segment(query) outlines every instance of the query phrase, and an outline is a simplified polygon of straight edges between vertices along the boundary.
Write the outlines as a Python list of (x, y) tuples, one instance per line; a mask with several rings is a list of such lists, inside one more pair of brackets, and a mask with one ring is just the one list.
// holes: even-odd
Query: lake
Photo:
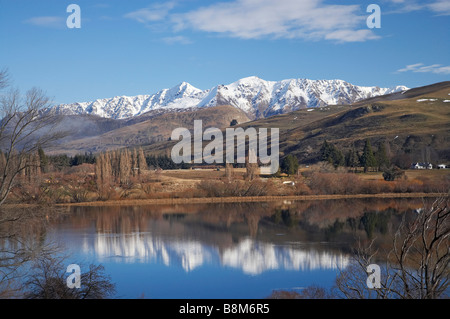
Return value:
[(67, 212), (48, 225), (47, 240), (62, 244), (70, 257), (67, 262), (81, 265), (81, 272), (90, 263), (103, 265), (112, 282), (116, 284), (117, 298), (266, 298), (275, 290), (298, 290), (313, 285), (328, 288), (333, 285), (337, 274), (347, 266), (351, 259), (352, 253), (351, 247), (359, 240), (366, 241), (376, 236), (382, 242), (398, 224), (403, 213), (420, 209), (423, 201), (411, 199), (351, 200), (339, 200), (221, 204), (169, 205), (104, 207), (67, 207)]

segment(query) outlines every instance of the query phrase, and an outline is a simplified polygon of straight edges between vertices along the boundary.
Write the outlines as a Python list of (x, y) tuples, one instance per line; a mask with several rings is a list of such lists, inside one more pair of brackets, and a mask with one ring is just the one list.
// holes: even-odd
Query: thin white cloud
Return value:
[(170, 10), (175, 6), (174, 2), (167, 2), (163, 3), (158, 3), (146, 8), (144, 8), (125, 14), (125, 18), (132, 19), (145, 24), (166, 19), (167, 15), (168, 15)]
[(177, 44), (184, 44), (182, 45), (192, 44), (193, 42), (188, 38), (184, 36), (175, 36), (171, 37), (166, 37), (162, 39), (165, 43), (170, 45)]
[(28, 19), (24, 21), (25, 23), (33, 25), (42, 27), (57, 28), (61, 28), (65, 27), (66, 23), (66, 19), (64, 17), (56, 16), (43, 16), (39, 17), (35, 17)]
[(346, 42), (364, 41), (376, 38), (372, 31), (365, 26), (366, 10), (358, 5), (332, 5), (324, 4), (322, 0), (305, 0), (301, 1), (295, 0), (235, 0), (230, 2), (221, 2), (184, 13), (171, 15), (171, 19), (175, 24), (176, 30), (190, 29), (227, 35), (233, 37), (245, 39), (256, 39), (265, 37), (280, 38), (299, 38), (320, 40), (325, 39)]
[(377, 36), (369, 30), (365, 29), (360, 29), (362, 30), (340, 30), (326, 34), (325, 39), (330, 40), (335, 40), (341, 42), (360, 42), (368, 40), (376, 39), (380, 38)]
[(450, 15), (450, 1), (448, 0), (438, 0), (440, 1), (435, 1), (435, 2), (428, 5), (429, 8), (433, 11), (439, 14), (444, 15)]
[(385, 2), (391, 2), (394, 6), (398, 5), (395, 10), (390, 13), (406, 13), (416, 11), (426, 10), (431, 11), (439, 15), (450, 15), (450, 0), (437, 0), (431, 1), (407, 0), (409, 1), (403, 0), (385, 0)]
[(422, 63), (418, 63), (416, 64), (408, 65), (404, 68), (397, 70), (397, 72), (405, 72), (424, 73), (445, 74), (450, 74), (450, 66), (444, 66), (440, 64), (426, 65)]

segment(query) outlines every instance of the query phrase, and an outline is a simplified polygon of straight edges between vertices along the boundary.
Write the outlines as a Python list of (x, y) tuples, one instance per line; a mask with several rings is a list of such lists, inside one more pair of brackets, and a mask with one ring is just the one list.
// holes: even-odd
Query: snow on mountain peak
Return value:
[(376, 96), (408, 90), (406, 86), (398, 86), (387, 88), (356, 86), (342, 80), (325, 80), (291, 79), (279, 81), (267, 81), (255, 76), (250, 76), (227, 85), (219, 85), (207, 90), (201, 90), (186, 82), (182, 82), (169, 89), (164, 89), (152, 95), (140, 95), (132, 97), (126, 96), (118, 96), (108, 99), (100, 99), (90, 102), (75, 103), (58, 105), (52, 108), (53, 111), (64, 114), (90, 114), (108, 118), (121, 119), (133, 117), (157, 109), (184, 109), (194, 107), (208, 107), (220, 105), (231, 105), (245, 111), (250, 117), (257, 118), (266, 117), (271, 115), (285, 113), (299, 109), (313, 107), (321, 107), (334, 104), (350, 104), (357, 101)]

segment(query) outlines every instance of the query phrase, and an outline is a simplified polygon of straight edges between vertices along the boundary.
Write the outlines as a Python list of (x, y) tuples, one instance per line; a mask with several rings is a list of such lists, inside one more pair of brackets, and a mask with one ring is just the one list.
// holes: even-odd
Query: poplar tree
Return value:
[(139, 171), (138, 169), (139, 174), (142, 174), (144, 170), (146, 170), (148, 169), (146, 159), (142, 148), (139, 148), (138, 153), (138, 165)]
[(134, 147), (131, 160), (132, 165), (131, 166), (131, 172), (133, 177), (136, 177), (138, 174), (139, 167), (138, 166), (138, 157), (136, 149)]
[(225, 175), (229, 182), (231, 182), (233, 178), (233, 165), (230, 163), (226, 163), (225, 166)]
[(107, 197), (110, 188), (113, 180), (112, 170), (111, 163), (111, 153), (102, 153), (97, 156), (95, 163), (95, 174), (97, 185), (100, 197)]
[(119, 183), (122, 184), (127, 184), (130, 182), (131, 166), (131, 159), (129, 151), (126, 149), (120, 152), (119, 157)]

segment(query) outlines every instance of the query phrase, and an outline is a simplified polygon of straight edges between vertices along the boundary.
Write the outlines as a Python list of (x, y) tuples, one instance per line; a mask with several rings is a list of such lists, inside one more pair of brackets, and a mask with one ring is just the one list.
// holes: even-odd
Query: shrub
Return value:
[(321, 194), (355, 194), (360, 193), (363, 188), (365, 183), (358, 178), (355, 174), (349, 173), (327, 173), (315, 172), (310, 175), (308, 184), (310, 188), (314, 193)]
[(272, 181), (268, 180), (268, 181), (258, 179), (249, 181), (234, 180), (230, 181), (212, 180), (207, 180), (201, 181), (198, 185), (199, 190), (207, 197), (229, 197), (252, 196), (262, 196), (273, 195), (275, 188)]
[(384, 180), (389, 181), (393, 181), (397, 179), (399, 179), (405, 175), (404, 171), (399, 168), (395, 166), (390, 166), (392, 167), (386, 168), (383, 172), (383, 176)]

